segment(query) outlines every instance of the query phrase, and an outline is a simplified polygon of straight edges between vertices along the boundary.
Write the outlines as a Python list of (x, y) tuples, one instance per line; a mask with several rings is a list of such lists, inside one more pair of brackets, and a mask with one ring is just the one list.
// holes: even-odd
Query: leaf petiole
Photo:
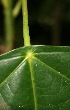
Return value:
[(22, 8), (23, 20), (23, 34), (24, 42), (24, 46), (30, 46), (30, 39), (29, 32), (28, 19), (28, 15), (27, 4), (27, 0), (22, 0)]

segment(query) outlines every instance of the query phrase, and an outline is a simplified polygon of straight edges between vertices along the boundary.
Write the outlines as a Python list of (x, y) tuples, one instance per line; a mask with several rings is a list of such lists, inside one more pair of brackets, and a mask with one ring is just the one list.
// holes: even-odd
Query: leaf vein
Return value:
[(64, 78), (69, 81), (70, 81), (70, 78), (67, 77), (62, 74), (56, 70), (46, 64), (36, 57), (33, 58), (37, 60), (44, 65), (52, 71), (56, 72), (54, 73), (56, 74), (63, 77)]

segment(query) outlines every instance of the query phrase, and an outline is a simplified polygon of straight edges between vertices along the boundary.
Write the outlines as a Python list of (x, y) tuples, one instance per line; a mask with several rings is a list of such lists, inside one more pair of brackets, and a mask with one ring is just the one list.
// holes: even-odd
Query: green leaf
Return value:
[(22, 47), (18, 49), (16, 49), (10, 52), (0, 56), (0, 110), (70, 110), (70, 47), (64, 47), (38, 46), (29, 46), (27, 47)]

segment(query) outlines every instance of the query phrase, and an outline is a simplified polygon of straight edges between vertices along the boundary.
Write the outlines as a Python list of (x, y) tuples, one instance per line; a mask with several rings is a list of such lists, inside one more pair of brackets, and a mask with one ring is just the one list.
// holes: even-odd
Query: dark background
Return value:
[[(31, 44), (34, 45), (57, 45), (66, 46), (70, 46), (70, 0), (28, 0), (28, 6), (29, 22), (29, 31), (31, 40)], [(22, 10), (20, 10), (20, 12), (18, 16), (14, 19), (15, 27), (15, 37), (14, 48), (16, 48), (22, 46), (23, 46), (23, 39), (22, 26), (23, 28), (22, 23)], [(4, 19), (3, 6), (4, 5), (0, 4), (0, 45), (4, 43), (5, 36), (4, 29), (5, 25), (4, 27)], [(18, 0), (14, 0), (13, 5), (14, 7), (15, 5), (17, 1)]]

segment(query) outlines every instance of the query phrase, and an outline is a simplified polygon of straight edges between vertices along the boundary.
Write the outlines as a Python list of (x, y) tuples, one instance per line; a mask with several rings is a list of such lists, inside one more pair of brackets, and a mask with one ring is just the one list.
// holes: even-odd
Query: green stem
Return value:
[(23, 34), (24, 42), (24, 46), (30, 46), (30, 39), (29, 32), (28, 19), (28, 15), (27, 4), (27, 0), (22, 0), (22, 8), (23, 20)]
[(21, 7), (21, 0), (18, 0), (13, 10), (13, 16), (14, 18), (17, 17), (20, 11)]
[(5, 21), (5, 30), (6, 34), (5, 32), (6, 36), (6, 49), (7, 47), (6, 51), (8, 51), (12, 49), (13, 49), (13, 45), (14, 41), (13, 43), (14, 39), (14, 19), (12, 15), (12, 7), (13, 1), (11, 0), (2, 0), (5, 1), (4, 9)]

